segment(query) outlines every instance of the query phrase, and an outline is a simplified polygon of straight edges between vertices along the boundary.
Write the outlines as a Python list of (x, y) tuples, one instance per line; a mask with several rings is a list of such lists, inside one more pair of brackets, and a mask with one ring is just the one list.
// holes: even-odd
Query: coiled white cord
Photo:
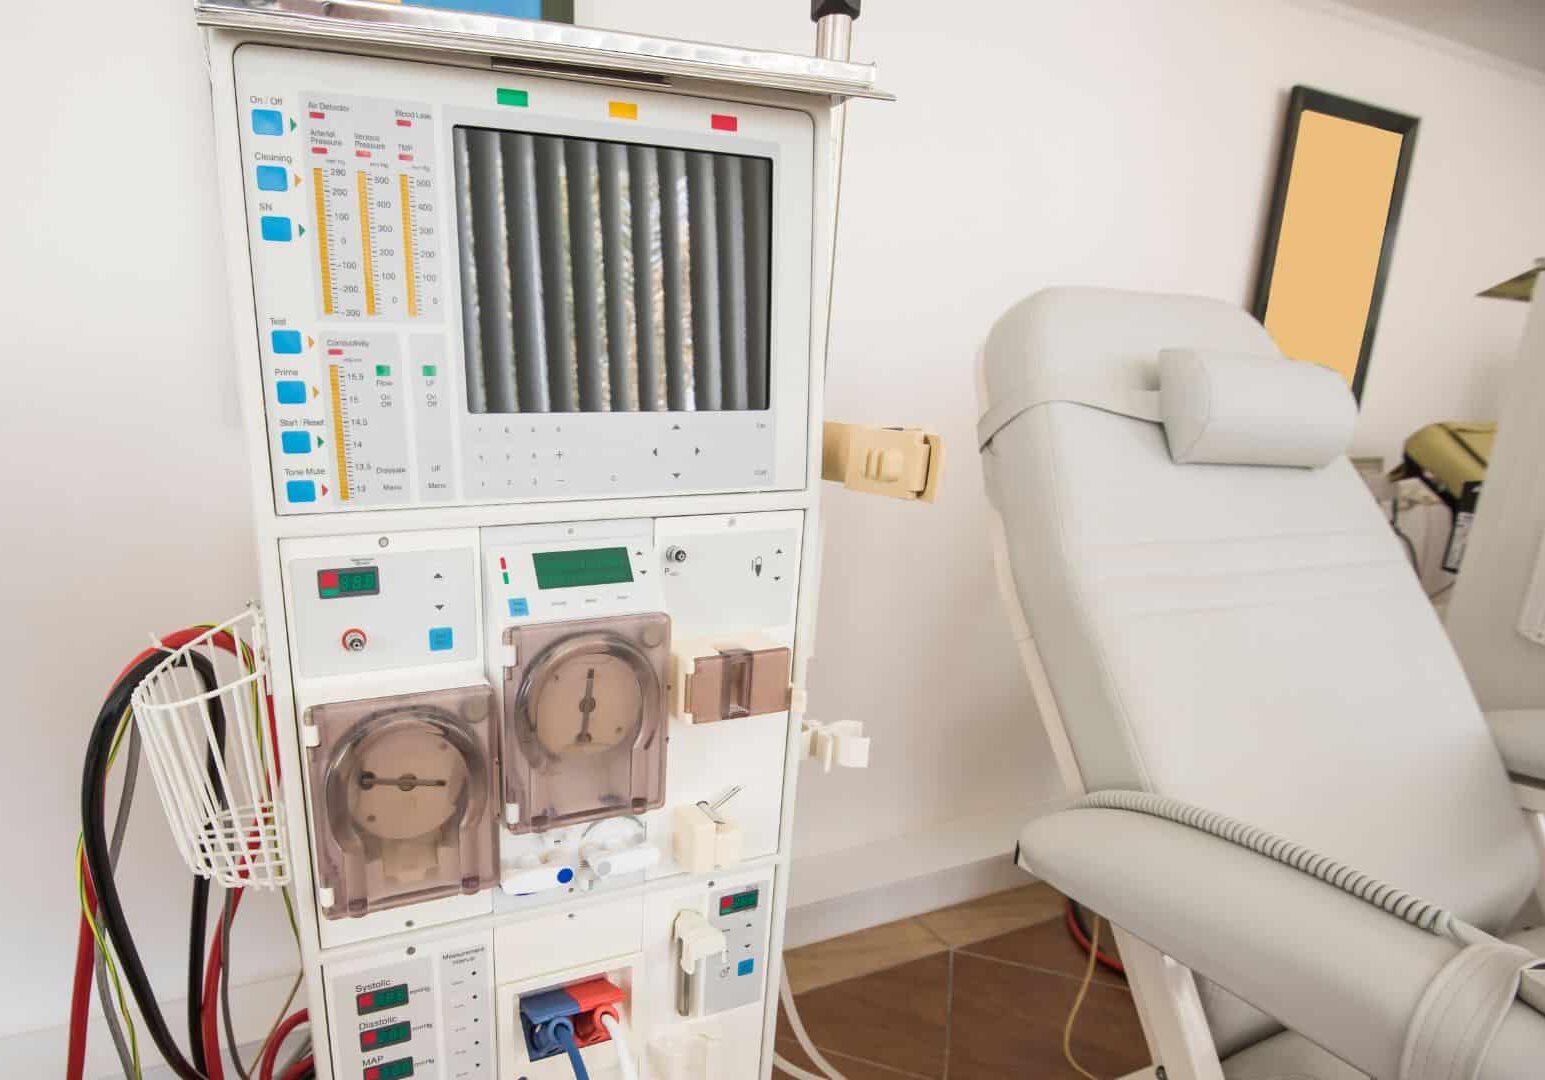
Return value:
[(1444, 909), (1306, 847), (1223, 814), (1151, 793), (1114, 790), (1092, 793), (1079, 799), (1072, 808), (1110, 809), (1141, 813), (1199, 830), (1305, 873), (1434, 935), (1442, 936), (1465, 945), (1494, 939)]
[(786, 968), (781, 975), (780, 999), (784, 1013), (799, 1044), (811, 1061), (820, 1072), (814, 1073), (795, 1065), (780, 1055), (774, 1053), (774, 1063), (778, 1070), (798, 1080), (846, 1080), (825, 1058), (816, 1047), (805, 1029), (796, 1007)]
[(634, 1058), (626, 1037), (626, 1027), (618, 1017), (610, 1013), (603, 1013), (599, 1021), (610, 1036), (615, 1046), (622, 1080), (639, 1080), (639, 1076)]

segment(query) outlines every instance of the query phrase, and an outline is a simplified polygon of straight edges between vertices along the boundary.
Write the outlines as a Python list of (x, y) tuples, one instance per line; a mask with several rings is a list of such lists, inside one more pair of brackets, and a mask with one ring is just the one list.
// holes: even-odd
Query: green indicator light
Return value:
[(496, 94), (497, 104), (516, 107), (527, 107), (529, 103), (529, 94), (525, 90), (506, 88), (498, 88)]
[(377, 364), (375, 367), (376, 376), (381, 377), (389, 377), (391, 373), (391, 369), (390, 365), (384, 364)]
[(509, 574), (506, 572), (502, 574), (503, 583), (507, 585), (510, 583)]
[(437, 372), (437, 365), (427, 364), (422, 366), (422, 373), (424, 377), (435, 377)]
[(414, 1076), (414, 1066), (411, 1058), (403, 1058), (395, 1061), (383, 1064), (379, 1068), (379, 1080), (401, 1080)]

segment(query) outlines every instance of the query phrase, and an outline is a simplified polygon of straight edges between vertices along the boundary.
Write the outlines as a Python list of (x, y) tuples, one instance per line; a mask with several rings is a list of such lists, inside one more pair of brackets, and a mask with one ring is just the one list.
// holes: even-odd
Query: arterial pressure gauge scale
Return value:
[[(311, 0), (200, 0), (212, 80), (243, 407), (250, 444), (287, 841), (292, 857), (317, 1075), (334, 1080), (488, 1080), (589, 1075), (743, 1080), (769, 1075), (802, 702), (815, 592), (822, 383), (839, 108), (850, 96), (879, 97), (872, 69), (837, 56), (857, 4), (817, 3), (827, 56), (766, 53), (422, 8)], [(885, 447), (851, 458), (851, 486), (896, 482)]]

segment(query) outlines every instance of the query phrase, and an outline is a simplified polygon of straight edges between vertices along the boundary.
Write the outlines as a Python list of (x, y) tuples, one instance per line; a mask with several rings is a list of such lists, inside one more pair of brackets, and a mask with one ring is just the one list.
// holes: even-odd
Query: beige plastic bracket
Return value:
[(944, 459), (941, 437), (916, 428), (892, 428), (827, 421), (823, 430), (822, 479), (840, 483), (852, 490), (907, 500), (934, 502)]

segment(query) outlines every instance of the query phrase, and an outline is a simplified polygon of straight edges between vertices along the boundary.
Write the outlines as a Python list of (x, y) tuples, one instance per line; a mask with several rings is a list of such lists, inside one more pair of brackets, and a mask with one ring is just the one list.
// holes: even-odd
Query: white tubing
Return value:
[(784, 1012), (799, 1044), (820, 1073), (812, 1073), (794, 1065), (778, 1055), (774, 1054), (774, 1063), (781, 1071), (799, 1080), (846, 1080), (824, 1057), (816, 1047), (805, 1029), (796, 1007), (786, 969), (781, 974), (780, 998)]
[(632, 1052), (625, 1035), (626, 1028), (619, 1018), (609, 1013), (602, 1015), (600, 1022), (610, 1036), (616, 1047), (620, 1071), (622, 1080), (639, 1080), (637, 1068)]

